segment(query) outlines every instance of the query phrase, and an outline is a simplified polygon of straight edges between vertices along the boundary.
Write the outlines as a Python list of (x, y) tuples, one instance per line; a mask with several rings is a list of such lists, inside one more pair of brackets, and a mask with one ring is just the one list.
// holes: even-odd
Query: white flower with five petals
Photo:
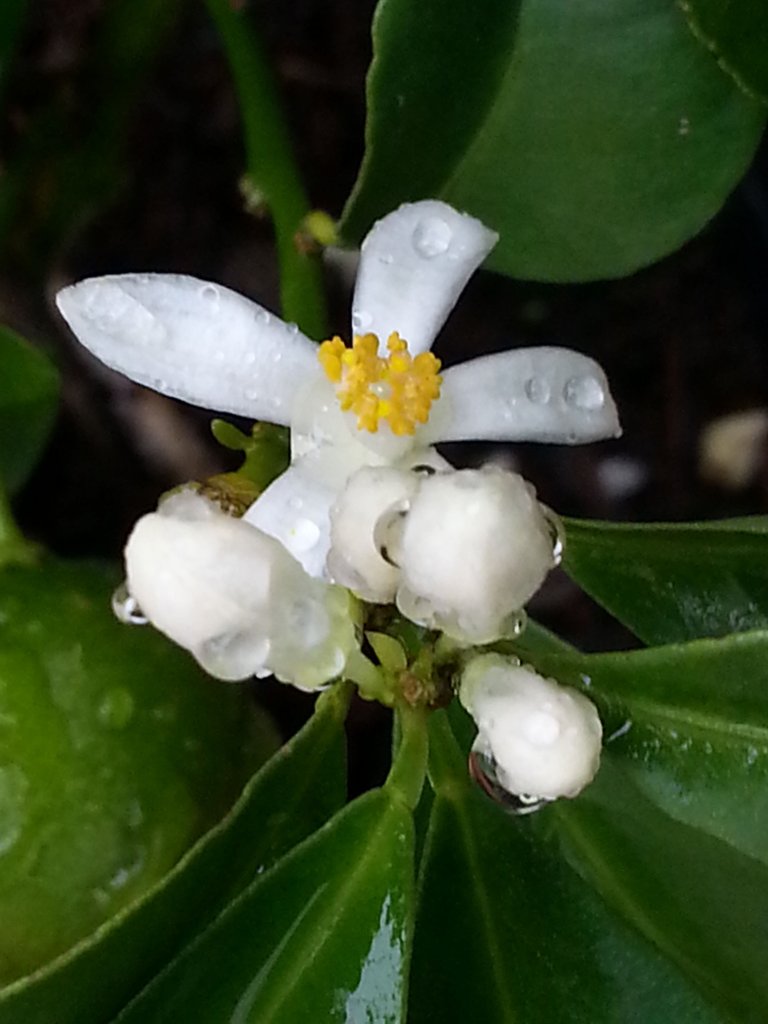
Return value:
[[(350, 391), (346, 373), (357, 355), (334, 341), (323, 348), (263, 308), (224, 287), (181, 275), (133, 274), (87, 279), (60, 291), (58, 307), (81, 343), (103, 362), (137, 382), (192, 404), (292, 428), (291, 467), (269, 486), (247, 512), (244, 520), (280, 541), (311, 576), (324, 576), (331, 540), (330, 509), (352, 475), (363, 466), (447, 466), (430, 446), (443, 441), (474, 440), (580, 443), (616, 436), (620, 433), (616, 410), (602, 369), (590, 358), (560, 347), (520, 349), (474, 359), (435, 375), (440, 364), (419, 362), (420, 355), (427, 352), (471, 275), (494, 245), (498, 237), (477, 220), (435, 200), (403, 205), (375, 225), (363, 243), (352, 309), (352, 327), (360, 347), (373, 334), (379, 344), (379, 367), (390, 340), (389, 368), (399, 357), (406, 360), (405, 384), (399, 391), (389, 370), (364, 380), (362, 405)], [(423, 395), (418, 391), (420, 376), (429, 378)], [(405, 401), (392, 412), (392, 399)], [(322, 365), (317, 352), (327, 353)]]

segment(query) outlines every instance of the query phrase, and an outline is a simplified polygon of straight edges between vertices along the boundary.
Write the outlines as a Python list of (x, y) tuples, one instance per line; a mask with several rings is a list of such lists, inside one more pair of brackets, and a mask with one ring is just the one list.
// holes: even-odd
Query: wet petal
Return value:
[(583, 443), (620, 436), (618, 415), (605, 374), (599, 365), (589, 357), (565, 348), (541, 347), (522, 349), (478, 358), (448, 369), (444, 374), (441, 397), (433, 408), (429, 421), (418, 435), (420, 442), (428, 444), (442, 441), (465, 440), (528, 441), (572, 444)]
[(296, 329), (232, 290), (182, 275), (130, 274), (87, 279), (59, 291), (56, 304), (79, 341), (107, 366), (158, 392), (202, 407), (288, 425), (296, 390), (319, 373), (315, 345)]
[(244, 515), (244, 520), (280, 541), (311, 577), (323, 577), (330, 543), (330, 509), (349, 476), (362, 464), (357, 457), (364, 449), (356, 445), (354, 449), (331, 445), (318, 448), (299, 458), (264, 491)]
[(401, 206), (378, 222), (364, 240), (352, 309), (352, 327), (355, 334), (375, 333), (383, 343), (396, 330), (406, 340), (412, 353), (421, 352), (429, 348), (470, 277), (496, 243), (498, 235), (470, 216), (457, 212), (445, 203), (431, 200)]

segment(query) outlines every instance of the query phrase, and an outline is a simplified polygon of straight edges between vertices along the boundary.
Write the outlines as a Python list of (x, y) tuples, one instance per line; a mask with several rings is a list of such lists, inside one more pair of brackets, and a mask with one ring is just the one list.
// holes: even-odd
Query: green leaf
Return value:
[(768, 103), (768, 62), (765, 57), (768, 50), (768, 7), (758, 0), (678, 0), (694, 34), (713, 55), (722, 69), (749, 95)]
[[(765, 865), (700, 831), (671, 819), (651, 803), (607, 757), (597, 779), (576, 801), (560, 801), (555, 812), (573, 861), (604, 898), (675, 964), (730, 1020), (745, 1024), (763, 1024), (768, 996), (768, 928), (768, 872)], [(673, 1019), (662, 1015), (647, 1020)]]
[(630, 525), (566, 521), (565, 569), (587, 592), (646, 643), (661, 643), (723, 634), (768, 626), (768, 533), (764, 518), (692, 524)]
[(43, 353), (7, 327), (0, 326), (0, 480), (11, 493), (18, 490), (31, 472), (41, 453), (49, 434), (55, 416), (59, 393), (58, 375), (54, 367)]
[[(40, 819), (20, 854), (22, 867), (34, 862), (29, 855), (42, 840), (50, 844), (48, 879), (44, 874), (46, 859), (39, 856), (34, 876), (17, 879), (4, 856), (3, 934), (7, 937), (10, 921), (7, 904), (18, 888), (27, 933), (35, 934), (36, 882), (57, 885), (50, 898), (70, 900), (60, 909), (81, 912), (69, 890), (81, 877), (96, 885), (100, 864), (109, 854), (102, 841), (106, 826), (137, 798), (144, 818), (129, 825), (128, 840), (146, 842), (145, 892), (126, 879), (121, 910), (102, 926), (38, 972), (0, 991), (1, 1024), (83, 1024), (106, 1024), (233, 895), (319, 825), (344, 802), (343, 689), (326, 695), (312, 721), (253, 778), (232, 810), (172, 867), (197, 834), (221, 818), (250, 762), (240, 752), (244, 727), (242, 693), (202, 676), (188, 657), (148, 630), (128, 629), (114, 621), (104, 603), (107, 579), (101, 570), (78, 566), (45, 571), (48, 593), (30, 585), (25, 594), (13, 582), (20, 570), (5, 570), (0, 607), (6, 627), (0, 647), (0, 726), (14, 713), (18, 722), (23, 699), (37, 710), (25, 719), (32, 747), (23, 766), (31, 786), (25, 807)], [(20, 682), (39, 688), (8, 703), (10, 658), (31, 666)], [(41, 665), (35, 674), (25, 644), (41, 647)], [(126, 720), (127, 701), (114, 697), (119, 691), (132, 693), (133, 718)], [(8, 764), (4, 733), (0, 727), (0, 764)], [(79, 875), (57, 877), (56, 863)], [(13, 617), (19, 622), (9, 638), (7, 624)], [(17, 614), (27, 607), (26, 624)]]
[(413, 833), (410, 812), (393, 791), (385, 787), (357, 800), (250, 886), (195, 943), (186, 949), (169, 967), (118, 1019), (119, 1024), (145, 1024), (149, 1021), (182, 1020), (189, 1024), (228, 1021), (244, 1024), (309, 1024), (343, 1022), (395, 1024), (402, 1021), (411, 926)]
[(469, 784), (465, 764), (443, 714), (432, 716), (431, 771), (436, 793), (420, 884), (411, 984), (410, 1019), (419, 1024), (468, 1021), (498, 1024), (524, 1021), (529, 1024), (647, 1024), (670, 1020), (712, 1024), (719, 1019), (654, 946), (635, 934), (558, 855), (531, 819), (511, 819)]
[(551, 281), (580, 281), (627, 274), (679, 247), (715, 214), (748, 165), (761, 134), (765, 111), (742, 94), (690, 35), (681, 12), (667, 0), (588, 0), (564, 5), (560, 0), (490, 0), (448, 4), (435, 0), (380, 0), (374, 24), (374, 57), (369, 76), (366, 151), (360, 175), (342, 218), (342, 234), (358, 242), (374, 220), (403, 201), (438, 196), (480, 218), (502, 236), (487, 265), (517, 277)]
[(664, 811), (680, 821), (727, 842), (749, 856), (768, 864), (768, 683), (768, 632), (756, 632), (632, 652), (582, 656), (576, 650), (567, 654), (530, 656), (539, 671), (562, 682), (581, 687), (599, 706), (604, 726), (610, 751), (624, 759), (624, 767), (634, 781)]

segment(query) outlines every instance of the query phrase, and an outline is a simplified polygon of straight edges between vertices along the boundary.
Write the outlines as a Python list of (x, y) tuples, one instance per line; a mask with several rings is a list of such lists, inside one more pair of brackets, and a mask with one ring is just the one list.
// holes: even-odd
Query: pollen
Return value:
[(381, 422), (386, 422), (395, 435), (414, 435), (417, 425), (427, 422), (432, 403), (439, 397), (442, 379), (439, 373), (441, 362), (431, 353), (423, 353), (412, 357), (405, 342), (395, 331), (387, 340), (388, 357), (379, 356), (379, 340), (375, 334), (356, 335), (348, 348), (338, 336), (323, 342), (319, 347), (318, 358), (329, 380), (334, 383), (341, 409), (356, 414), (358, 429), (376, 433)]

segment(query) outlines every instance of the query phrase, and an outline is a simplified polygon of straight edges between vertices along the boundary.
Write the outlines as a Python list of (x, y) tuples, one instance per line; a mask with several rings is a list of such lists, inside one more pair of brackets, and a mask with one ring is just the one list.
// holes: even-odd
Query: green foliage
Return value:
[(563, 6), (559, 0), (501, 0), (448, 4), (433, 0), (381, 0), (374, 23), (374, 61), (369, 75), (367, 145), (363, 168), (340, 225), (345, 236), (358, 242), (374, 219), (403, 201), (437, 196), (483, 219), (502, 235), (488, 265), (516, 277), (550, 281), (579, 281), (624, 275), (679, 247), (712, 217), (745, 170), (761, 134), (765, 112), (738, 90), (690, 35), (681, 12), (665, 0), (617, 0), (609, 5), (596, 0)]
[(0, 437), (4, 439), (0, 449), (0, 480), (11, 493), (18, 490), (25, 481), (39, 458), (52, 426), (58, 400), (59, 385), (57, 372), (44, 354), (7, 327), (0, 326)]
[(274, 734), (262, 727), (255, 733), (241, 693), (223, 690), (203, 675), (189, 659), (148, 630), (130, 630), (116, 622), (104, 598), (116, 581), (113, 573), (98, 566), (45, 561), (34, 567), (7, 566), (0, 575), (0, 816), (0, 913), (4, 924), (0, 944), (0, 979), (6, 982), (31, 971), (66, 950), (164, 876), (193, 840), (221, 817), (252, 770), (275, 746)]
[(722, 69), (749, 95), (768, 103), (768, 62), (765, 57), (768, 50), (768, 8), (759, 0), (731, 0), (725, 4), (720, 0), (678, 0), (694, 34), (713, 55)]
[(574, 579), (590, 594), (646, 643), (661, 643), (707, 636), (723, 636), (730, 632), (768, 627), (768, 520), (755, 518), (720, 522), (656, 525), (593, 523), (568, 520), (564, 566)]

